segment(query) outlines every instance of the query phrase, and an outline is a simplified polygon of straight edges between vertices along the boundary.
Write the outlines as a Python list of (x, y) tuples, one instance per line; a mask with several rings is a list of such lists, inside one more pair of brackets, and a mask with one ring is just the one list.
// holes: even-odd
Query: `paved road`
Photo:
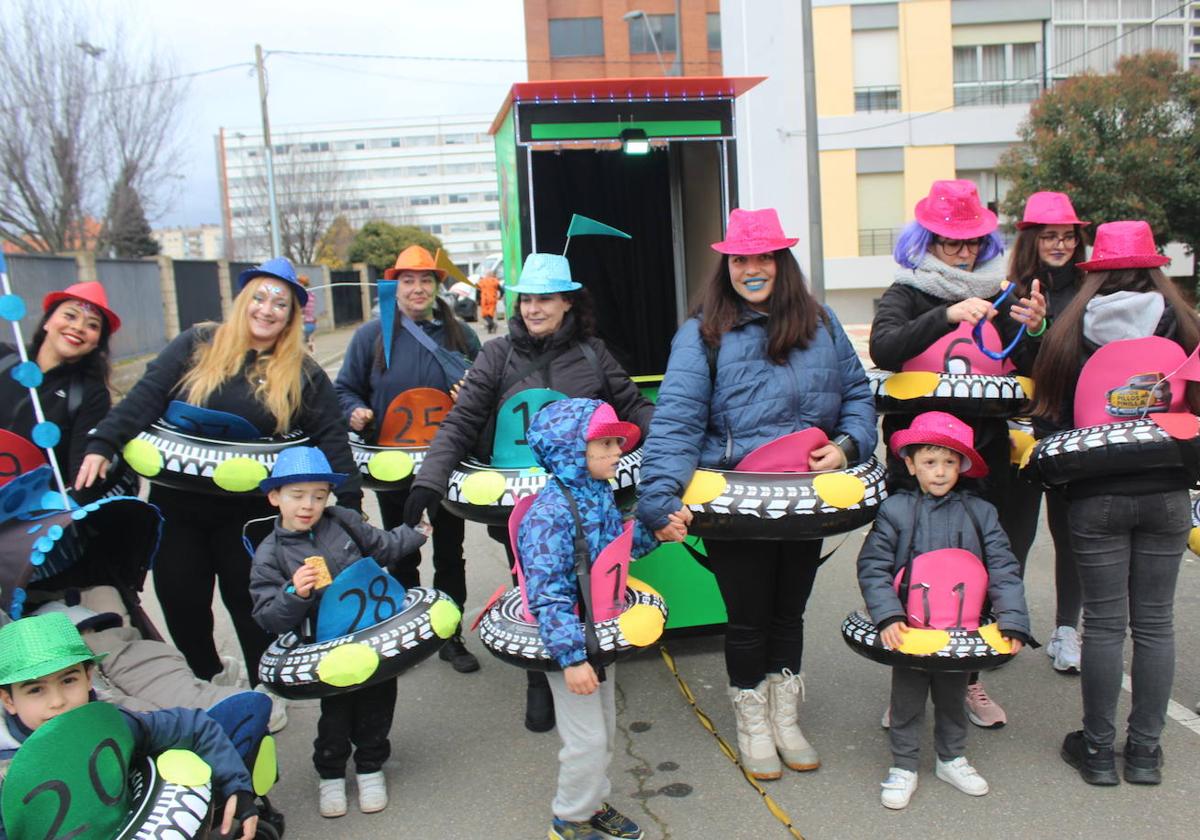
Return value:
[[(1181, 572), (1177, 605), (1178, 648), (1174, 714), (1164, 733), (1165, 783), (1159, 787), (1091, 788), (1057, 757), (1062, 735), (1080, 725), (1078, 679), (1055, 674), (1042, 651), (1025, 651), (1011, 665), (987, 677), (990, 692), (1007, 708), (1011, 724), (1000, 730), (971, 729), (968, 756), (992, 785), (992, 793), (977, 800), (964, 796), (933, 777), (931, 731), (926, 735), (919, 788), (907, 812), (888, 812), (880, 806), (878, 784), (888, 764), (886, 735), (878, 725), (887, 698), (888, 670), (853, 654), (840, 640), (839, 622), (859, 601), (852, 565), (864, 532), (852, 534), (822, 570), (808, 611), (807, 696), (800, 721), (824, 760), (819, 772), (787, 775), (766, 787), (805, 838), (923, 837), (929, 840), (972, 838), (1195, 838), (1200, 809), (1200, 723), (1190, 709), (1200, 698), (1200, 627), (1200, 563), (1189, 553)], [(387, 765), (392, 805), (380, 814), (325, 821), (316, 814), (316, 781), (309, 759), (318, 710), (315, 703), (292, 703), (290, 725), (278, 736), (283, 776), (272, 799), (287, 814), (289, 838), (494, 838), (520, 840), (545, 837), (556, 771), (557, 735), (527, 733), (522, 726), (524, 674), (486, 655), (476, 638), (468, 642), (484, 664), (479, 673), (460, 676), (435, 657), (400, 678), (392, 758)], [(686, 840), (717, 838), (785, 838), (789, 836), (693, 716), (657, 651), (650, 651), (618, 667), (618, 704), (620, 736), (611, 770), (614, 804), (643, 823), (647, 837)], [(733, 714), (725, 697), (720, 638), (668, 639), (680, 671), (720, 731), (733, 741)], [(478, 525), (467, 524), (469, 618), (473, 620), (482, 601), (507, 580), (502, 551)], [(1053, 617), (1052, 553), (1045, 528), (1033, 550), (1026, 584), (1036, 633), (1048, 639)], [(338, 349), (350, 332), (319, 337), (318, 357), (335, 367)], [(234, 653), (228, 621), (219, 609), (222, 646)], [(1128, 694), (1122, 694), (1121, 716), (1127, 714)]]

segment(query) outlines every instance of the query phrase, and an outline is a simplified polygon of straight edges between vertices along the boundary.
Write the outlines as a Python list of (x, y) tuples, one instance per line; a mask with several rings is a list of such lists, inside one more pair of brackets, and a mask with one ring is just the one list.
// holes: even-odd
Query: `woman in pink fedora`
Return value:
[[(638, 518), (662, 539), (696, 468), (734, 469), (747, 454), (768, 443), (803, 429), (820, 429), (828, 439), (807, 456), (807, 469), (818, 471), (839, 469), (871, 456), (876, 444), (875, 410), (863, 367), (835, 315), (808, 292), (799, 266), (789, 249), (799, 241), (784, 234), (775, 210), (734, 210), (729, 218), (726, 239), (711, 246), (721, 255), (696, 307), (675, 336), (643, 456), (639, 486)], [(707, 538), (707, 557), (727, 608), (725, 659), (742, 763), (751, 776), (762, 779), (780, 778), (781, 762), (796, 770), (815, 770), (821, 762), (797, 724), (806, 605), (814, 584), (820, 555), (821, 541), (725, 541)]]
[[(71, 486), (84, 458), (87, 434), (111, 409), (109, 339), (121, 327), (120, 317), (110, 308), (104, 287), (96, 281), (74, 283), (65, 290), (51, 292), (43, 299), (43, 315), (28, 348), (28, 356), (41, 373), (41, 382), (36, 386), (46, 419), (58, 425), (61, 436), (54, 450), (66, 484)], [(29, 440), (37, 421), (28, 388), (12, 375), (21, 359), (15, 347), (0, 343), (0, 427)], [(5, 453), (13, 456), (3, 471), (7, 479), (42, 462), (25, 464), (17, 453)], [(85, 504), (100, 495), (105, 488), (98, 486), (74, 493), (79, 502)]]
[[(1161, 781), (1162, 751), (1159, 740), (1172, 687), (1175, 658), (1172, 609), (1178, 572), (1192, 522), (1188, 490), (1200, 476), (1186, 467), (1119, 474), (1066, 485), (1070, 535), (1082, 586), (1083, 611), (1082, 674), (1083, 728), (1066, 736), (1060, 754), (1091, 785), (1118, 785), (1115, 763), (1116, 714), (1123, 676), (1126, 629), (1133, 637), (1132, 705), (1124, 748), (1124, 777), (1127, 782), (1156, 785)], [(1145, 221), (1121, 221), (1099, 225), (1091, 258), (1078, 266), (1085, 274), (1073, 301), (1062, 313), (1040, 351), (1034, 370), (1038, 386), (1033, 406), (1034, 415), (1061, 429), (1076, 427), (1076, 387), (1084, 361), (1109, 342), (1158, 336), (1172, 340), (1189, 354), (1200, 344), (1200, 318), (1160, 269), (1170, 260), (1158, 253), (1150, 227)], [(1200, 382), (1186, 383), (1185, 406), (1193, 413), (1200, 413)], [(1103, 390), (1098, 397), (1110, 405)]]
[[(1079, 219), (1068, 195), (1058, 192), (1035, 192), (1027, 199), (1009, 259), (1008, 280), (1016, 285), (1022, 297), (1028, 294), (1036, 280), (1045, 298), (1048, 330), (1053, 329), (1055, 319), (1065, 311), (1074, 297), (1083, 273), (1076, 265), (1086, 258), (1085, 228), (1089, 223)], [(1055, 670), (1065, 674), (1078, 674), (1080, 662), (1080, 644), (1077, 629), (1082, 606), (1078, 573), (1070, 544), (1066, 500), (1059, 492), (1051, 492), (1046, 495), (1047, 519), (1054, 545), (1056, 598), (1055, 629), (1045, 649)], [(1018, 477), (1016, 466), (1010, 466), (1012, 488), (1004, 522), (1023, 575), (1029, 551), (1036, 535), (1042, 496), (1041, 485)], [(1020, 357), (1022, 364), (1019, 373), (1030, 376), (1038, 349), (1045, 339), (1026, 342), (1027, 352)], [(1035, 422), (1035, 436), (1042, 437), (1049, 431), (1041, 422)]]
[[(965, 324), (972, 327), (984, 319), (992, 322), (1006, 347), (1016, 337), (1021, 326), (1038, 335), (1044, 328), (1045, 302), (1036, 283), (1025, 297), (996, 309), (991, 301), (999, 293), (1005, 272), (1002, 239), (996, 234), (997, 216), (981, 203), (975, 185), (967, 180), (934, 181), (928, 196), (916, 203), (915, 218), (900, 234), (893, 255), (898, 265), (893, 283), (881, 297), (872, 326), (869, 349), (873, 362), (884, 370), (900, 371), (905, 363)], [(1010, 448), (1007, 424), (1003, 419), (967, 419), (973, 428), (976, 444), (990, 470), (987, 480), (963, 482), (966, 490), (977, 492), (999, 509), (1004, 525), (1009, 500)], [(966, 694), (969, 718), (977, 727), (997, 728), (1008, 722), (1004, 710), (989, 697), (975, 674)], [(888, 450), (888, 486), (912, 487), (912, 480), (902, 462)], [(910, 426), (913, 414), (888, 414), (882, 421), (885, 444), (895, 431)], [(1019, 370), (1029, 341), (1020, 341), (1012, 357)]]

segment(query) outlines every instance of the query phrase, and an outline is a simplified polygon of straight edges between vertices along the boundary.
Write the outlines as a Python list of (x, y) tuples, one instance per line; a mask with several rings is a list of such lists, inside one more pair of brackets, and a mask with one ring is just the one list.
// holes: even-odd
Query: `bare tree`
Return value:
[(96, 234), (96, 220), (104, 219), (115, 187), (135, 191), (143, 202), (152, 201), (163, 177), (177, 160), (173, 133), (185, 85), (168, 79), (171, 69), (164, 60), (136, 55), (118, 31), (112, 28), (102, 39), (87, 31), (97, 27), (58, 4), (25, 0), (5, 6), (0, 15), (0, 30), (6, 34), (0, 60), (0, 238), (28, 251), (63, 251), (89, 247)]

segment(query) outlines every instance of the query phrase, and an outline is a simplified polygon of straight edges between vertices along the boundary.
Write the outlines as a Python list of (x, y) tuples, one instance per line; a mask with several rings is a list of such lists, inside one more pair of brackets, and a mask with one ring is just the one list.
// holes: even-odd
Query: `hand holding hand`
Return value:
[(414, 530), (423, 535), (427, 540), (431, 538), (434, 530), (431, 522), (426, 511), (422, 516), (420, 520), (416, 526), (414, 526)]
[(441, 500), (441, 494), (425, 487), (413, 487), (410, 491), (403, 510), (403, 523), (412, 527), (416, 527), (423, 517), (427, 515), (430, 508), (434, 508)]
[(995, 316), (996, 311), (992, 306), (991, 302), (978, 297), (971, 297), (950, 306), (947, 311), (947, 319), (950, 324), (966, 323), (973, 326), (983, 319), (990, 320)]
[(1030, 331), (1037, 331), (1046, 315), (1046, 301), (1040, 290), (1040, 280), (1034, 279), (1031, 285), (1031, 291), (1029, 296), (1021, 299), (1011, 308), (1010, 313), (1014, 320), (1024, 324)]
[(686, 526), (690, 526), (693, 520), (693, 512), (685, 505), (681, 505), (680, 509), (673, 514), (671, 514), (669, 518), (677, 518)]
[(1005, 640), (1009, 642), (1012, 647), (1012, 652), (1014, 655), (1020, 652), (1024, 648), (1024, 643), (1019, 639), (1006, 636), (1002, 636)]
[(590, 695), (598, 688), (599, 684), (595, 671), (589, 662), (584, 662), (576, 665), (569, 666), (563, 670), (566, 686), (570, 692), (579, 695)]
[(809, 469), (814, 472), (844, 469), (848, 463), (845, 453), (835, 444), (831, 442), (811, 451), (809, 459)]
[(466, 374), (461, 379), (450, 387), (449, 394), (453, 402), (457, 402), (460, 391), (466, 380)]
[(683, 542), (687, 535), (687, 530), (685, 525), (677, 518), (675, 514), (670, 514), (668, 524), (657, 530), (654, 533), (655, 538), (662, 542)]
[(374, 414), (372, 409), (364, 407), (358, 407), (353, 410), (350, 416), (349, 421), (350, 428), (356, 432), (360, 432), (369, 424), (373, 421)]
[(303, 565), (293, 574), (292, 583), (297, 595), (302, 598), (308, 598), (312, 592), (318, 580), (319, 574), (315, 567), (308, 565)]
[(903, 642), (903, 636), (911, 629), (905, 622), (901, 621), (889, 625), (881, 632), (880, 636), (881, 640), (886, 647), (893, 650), (898, 649)]
[(106, 478), (110, 463), (108, 459), (98, 454), (87, 454), (83, 459), (77, 474), (74, 486), (75, 491), (90, 487), (96, 480)]

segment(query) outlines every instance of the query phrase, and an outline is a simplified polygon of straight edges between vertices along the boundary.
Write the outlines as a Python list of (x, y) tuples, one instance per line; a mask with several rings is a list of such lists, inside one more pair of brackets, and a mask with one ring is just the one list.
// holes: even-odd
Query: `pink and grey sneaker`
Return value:
[(1003, 709), (989, 698), (980, 680), (968, 685), (965, 704), (969, 720), (976, 726), (984, 728), (1001, 728), (1007, 723), (1007, 718)]

